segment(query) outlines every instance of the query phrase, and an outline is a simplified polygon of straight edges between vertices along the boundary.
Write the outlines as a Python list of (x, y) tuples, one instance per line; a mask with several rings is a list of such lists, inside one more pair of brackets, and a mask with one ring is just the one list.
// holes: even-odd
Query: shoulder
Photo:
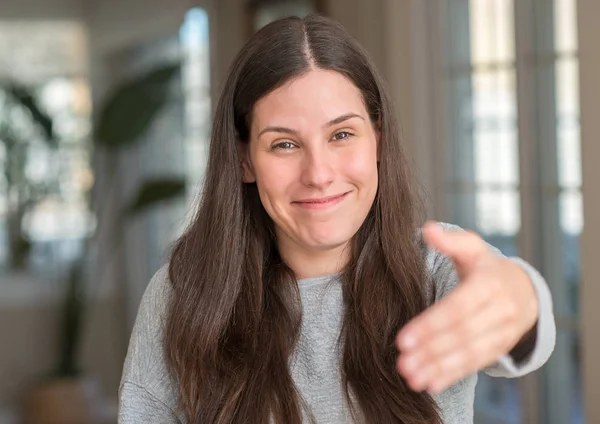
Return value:
[(133, 329), (130, 338), (128, 350), (123, 369), (121, 385), (127, 382), (146, 388), (162, 388), (161, 393), (152, 393), (163, 401), (171, 400), (167, 393), (171, 388), (170, 378), (164, 358), (163, 347), (163, 337), (172, 290), (168, 276), (168, 266), (166, 265), (155, 273), (146, 289), (140, 304)]
[(140, 304), (138, 314), (136, 321), (144, 318), (152, 319), (161, 318), (165, 315), (173, 293), (173, 290), (169, 279), (168, 264), (165, 264), (157, 271), (151, 279), (145, 291)]

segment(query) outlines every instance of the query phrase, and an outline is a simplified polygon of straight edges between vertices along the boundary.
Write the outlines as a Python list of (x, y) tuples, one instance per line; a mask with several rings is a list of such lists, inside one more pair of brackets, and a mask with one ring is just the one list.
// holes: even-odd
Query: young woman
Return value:
[(551, 297), (543, 278), (523, 260), (505, 257), (474, 234), (446, 225), (423, 222), (392, 106), (383, 82), (362, 49), (337, 23), (316, 15), (304, 19), (290, 18), (273, 22), (251, 37), (236, 59), (215, 112), (205, 187), (195, 220), (176, 244), (168, 266), (156, 273), (145, 294), (131, 339), (120, 388), (120, 423), (258, 424), (341, 423), (472, 423), (476, 372), (481, 369), (494, 376), (517, 377), (543, 366), (554, 348), (555, 330)]

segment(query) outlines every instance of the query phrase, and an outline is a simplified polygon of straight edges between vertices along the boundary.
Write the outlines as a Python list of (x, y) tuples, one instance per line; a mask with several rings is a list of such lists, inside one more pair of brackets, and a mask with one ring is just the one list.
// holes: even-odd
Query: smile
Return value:
[(295, 204), (306, 209), (321, 210), (329, 208), (341, 202), (350, 192), (346, 192), (341, 194), (320, 198), (305, 199), (293, 202)]

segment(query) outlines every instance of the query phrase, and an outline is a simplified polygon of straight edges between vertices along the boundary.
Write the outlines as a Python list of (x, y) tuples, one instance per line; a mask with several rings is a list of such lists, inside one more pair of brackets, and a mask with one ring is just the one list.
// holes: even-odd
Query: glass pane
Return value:
[[(184, 65), (182, 69), (182, 79), (185, 107), (185, 124), (186, 128), (185, 135), (186, 139), (185, 146), (187, 163), (189, 187), (197, 188), (204, 175), (208, 151), (211, 109), (210, 86), (209, 22), (208, 14), (202, 8), (192, 8), (186, 15), (185, 21), (181, 28), (180, 38), (184, 55)], [(188, 190), (188, 205), (197, 194), (197, 190)]]
[(492, 183), (508, 185), (518, 183), (518, 157), (516, 123), (516, 103), (515, 94), (514, 71), (510, 70), (501, 70), (492, 72), (474, 72), (472, 79), (474, 130), (473, 134), (475, 154), (475, 177), (477, 184), (488, 184)]
[(89, 116), (92, 110), (90, 87), (87, 81), (83, 78), (53, 78), (45, 83), (41, 88), (39, 95), (40, 101), (48, 111), (55, 119), (54, 125), (54, 129), (62, 142), (71, 143), (76, 143), (87, 138), (91, 129)]
[(508, 186), (516, 186), (519, 178), (518, 171), (517, 133), (515, 128), (502, 128), (497, 131), (477, 125), (474, 133), (476, 156), (476, 180), (479, 185), (483, 184), (488, 185), (490, 184)]
[(498, 127), (502, 125), (507, 126), (513, 126), (516, 121), (516, 115), (515, 80), (514, 69), (491, 71), (477, 71), (473, 73), (472, 78), (473, 102), (473, 109), (474, 119), (485, 123), (486, 125)]
[(520, 204), (519, 193), (517, 189), (491, 189), (483, 188), (478, 191), (476, 196), (477, 214), (477, 228), (485, 235), (490, 235), (494, 234), (507, 236), (516, 234), (520, 228)]
[(512, 379), (500, 379), (491, 377), (483, 373), (479, 373), (476, 391), (475, 414), (474, 424), (522, 424), (520, 411), (522, 408), (518, 380)]
[(560, 218), (562, 234), (562, 255), (565, 284), (564, 291), (566, 295), (566, 301), (563, 305), (566, 313), (570, 314), (574, 317), (578, 316), (580, 272), (580, 237), (583, 226), (582, 199), (582, 193), (578, 190), (570, 190), (561, 192), (559, 200), (560, 208)]
[(551, 424), (584, 424), (582, 403), (580, 357), (580, 343), (578, 333), (571, 331), (558, 331), (555, 350), (549, 361), (544, 368), (548, 370), (552, 368), (552, 372), (544, 372), (542, 389), (546, 399), (550, 399), (552, 403), (552, 408), (541, 408), (542, 412), (541, 422)]
[(90, 146), (88, 140), (90, 129), (91, 98), (89, 85), (84, 78), (53, 78), (46, 81), (38, 90), (39, 101), (53, 119), (56, 136), (60, 141), (58, 149), (49, 148), (46, 143), (30, 142), (25, 170), (30, 185), (46, 191), (46, 194), (37, 197), (25, 215), (23, 221), (23, 230), (32, 244), (31, 253), (29, 257), (30, 266), (35, 269), (42, 270), (55, 264), (70, 261), (82, 253), (83, 241), (94, 228), (95, 221), (89, 208), (87, 196), (93, 184), (94, 178), (90, 164)]
[(561, 191), (560, 198), (560, 218), (561, 228), (564, 233), (572, 235), (580, 235), (583, 227), (582, 193), (578, 190)]
[(495, 63), (512, 62), (515, 56), (514, 43), (514, 4), (513, 0), (470, 0), (469, 4), (470, 8), (470, 26), (471, 32), (474, 36), (471, 37), (471, 61), (474, 66), (485, 64)]
[(577, 23), (576, 12), (576, 0), (554, 0), (554, 15), (555, 45), (556, 51), (559, 53), (573, 53), (578, 49), (577, 30), (576, 21)]
[(563, 125), (559, 124), (557, 129), (558, 165), (558, 169), (559, 185), (564, 188), (576, 188), (581, 186), (582, 179), (581, 168), (580, 135), (580, 130), (579, 125)]
[(578, 62), (576, 58), (566, 57), (558, 59), (556, 63), (556, 94), (557, 114), (560, 121), (576, 121), (579, 113), (579, 97)]
[(564, 187), (579, 187), (581, 183), (581, 164), (580, 141), (579, 106), (578, 62), (576, 58), (559, 58), (556, 63), (556, 92), (557, 138), (559, 178), (559, 184)]
[(9, 268), (16, 267), (47, 273), (56, 270), (82, 253), (83, 240), (93, 229), (95, 222), (88, 205), (87, 195), (93, 184), (93, 176), (90, 164), (90, 144), (88, 139), (90, 131), (91, 96), (88, 82), (83, 76), (74, 78), (46, 76), (41, 83), (27, 84), (17, 78), (11, 79), (25, 88), (52, 121), (55, 144), (41, 130), (40, 124), (17, 103), (5, 96), (0, 107), (0, 127), (9, 129), (0, 138), (3, 151), (0, 167), (0, 218), (3, 222), (0, 237), (0, 261)]

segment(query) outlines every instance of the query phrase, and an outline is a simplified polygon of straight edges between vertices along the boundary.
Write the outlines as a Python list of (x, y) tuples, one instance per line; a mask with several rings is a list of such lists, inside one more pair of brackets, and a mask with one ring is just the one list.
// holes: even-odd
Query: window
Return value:
[[(93, 177), (90, 166), (91, 145), (89, 141), (91, 100), (87, 71), (86, 35), (82, 24), (75, 22), (0, 22), (0, 82), (5, 83), (0, 90), (0, 184), (0, 268), (9, 268), (11, 258), (15, 259), (14, 235), (30, 242), (29, 254), (23, 256), (23, 266), (34, 272), (43, 273), (45, 277), (82, 253), (82, 240), (93, 230), (94, 220), (88, 206), (87, 195), (93, 184)], [(11, 84), (18, 84), (27, 88), (42, 108), (53, 119), (57, 148), (51, 148), (43, 134), (35, 124), (30, 114), (9, 96), (7, 86)]]
[(450, 0), (437, 3), (435, 12), (443, 24), (441, 44), (444, 80), (442, 98), (446, 100), (442, 110), (443, 141), (449, 154), (445, 165), (448, 220), (477, 231), (506, 254), (526, 256), (546, 277), (554, 296), (558, 331), (557, 347), (549, 364), (533, 376), (539, 391), (534, 395), (523, 389), (524, 381), (489, 378), (481, 374), (476, 395), (476, 422), (498, 424), (533, 422), (556, 424), (583, 422), (578, 364), (578, 334), (579, 236), (583, 225), (581, 193), (581, 160), (579, 144), (579, 99), (575, 0)]
[[(186, 152), (189, 186), (196, 188), (203, 178), (206, 170), (211, 125), (210, 68), (209, 41), (209, 25), (208, 16), (205, 10), (198, 8), (193, 8), (187, 13), (185, 21), (180, 30), (180, 41), (182, 48), (183, 61), (182, 78), (183, 91), (185, 95), (185, 101)], [(188, 203), (192, 202), (197, 190), (189, 190)]]

